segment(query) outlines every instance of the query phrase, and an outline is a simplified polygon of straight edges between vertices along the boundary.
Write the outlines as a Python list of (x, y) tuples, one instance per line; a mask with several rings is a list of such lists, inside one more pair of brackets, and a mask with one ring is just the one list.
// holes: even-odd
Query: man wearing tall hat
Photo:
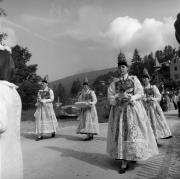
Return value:
[(54, 101), (54, 94), (52, 90), (48, 87), (48, 83), (47, 76), (41, 81), (42, 89), (39, 90), (37, 97), (37, 101), (36, 105), (37, 107), (36, 111), (34, 115), (36, 120), (36, 132), (37, 136), (36, 140), (38, 141), (43, 139), (43, 135), (46, 134), (51, 134), (51, 137), (55, 137), (56, 130), (58, 126), (58, 124), (55, 113), (54, 111), (52, 102)]
[(146, 68), (143, 71), (143, 76), (142, 74), (143, 79), (142, 79), (144, 86), (144, 93), (143, 102), (148, 116), (155, 136), (157, 141), (160, 138), (168, 138), (172, 137), (172, 135), (163, 112), (159, 104), (159, 103), (161, 99), (161, 95), (156, 85), (151, 85), (150, 82), (150, 76)]
[(91, 89), (90, 89), (87, 77), (84, 80), (83, 84), (83, 88), (81, 92), (80, 93), (78, 100), (80, 102), (85, 102), (83, 103), (87, 105), (86, 106), (82, 106), (80, 115), (78, 116), (79, 124), (77, 130), (77, 134), (85, 134), (87, 135), (85, 139), (83, 140), (87, 141), (92, 140), (94, 136), (95, 135), (99, 134), (99, 128), (98, 117), (95, 104), (97, 103), (97, 98), (95, 92)]
[(108, 89), (108, 97), (111, 108), (109, 118), (107, 138), (107, 151), (112, 158), (121, 161), (121, 164), (119, 170), (119, 174), (125, 173), (128, 169), (128, 165), (133, 162), (144, 160), (148, 159), (148, 158), (158, 154), (158, 150), (156, 141), (145, 109), (142, 103), (141, 99), (143, 95), (143, 88), (140, 82), (137, 77), (128, 74), (128, 63), (124, 60), (118, 59), (118, 66), (119, 78), (116, 78), (110, 85)]

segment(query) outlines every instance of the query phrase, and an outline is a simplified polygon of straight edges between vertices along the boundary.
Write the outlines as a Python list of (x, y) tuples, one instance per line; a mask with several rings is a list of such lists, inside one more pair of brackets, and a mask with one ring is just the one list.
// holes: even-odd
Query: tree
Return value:
[(54, 89), (55, 99), (56, 100), (59, 98), (60, 101), (63, 102), (65, 101), (66, 95), (65, 90), (62, 84), (60, 82), (55, 89), (53, 88)]
[(126, 59), (125, 55), (121, 50), (120, 53), (118, 55), (118, 62), (121, 61), (126, 61)]
[(19, 86), (18, 91), (21, 97), (22, 101), (22, 105), (23, 109), (28, 109), (34, 107), (34, 105), (36, 102), (37, 97), (37, 93), (40, 87), (39, 82), (41, 79), (41, 77), (36, 74), (37, 68), (38, 65), (36, 64), (27, 65), (27, 62), (29, 62), (31, 57), (31, 53), (29, 52), (27, 48), (24, 48), (18, 45), (16, 45), (16, 46), (12, 48), (12, 56), (15, 64), (16, 72), (16, 73), (12, 81)]
[[(4, 9), (0, 7), (0, 16), (7, 16), (5, 9)], [(3, 0), (0, 0), (1, 3)]]
[(135, 49), (134, 52), (132, 60), (131, 59), (132, 65), (134, 63), (138, 63), (142, 62), (142, 58), (141, 58), (137, 49)]
[(140, 56), (138, 51), (136, 48), (134, 51), (133, 57), (131, 61), (132, 62), (129, 73), (133, 75), (136, 75), (140, 80), (142, 77), (142, 73), (144, 68), (144, 64), (143, 64), (141, 56)]
[(73, 81), (71, 89), (71, 93), (72, 97), (76, 97), (78, 93), (81, 89), (82, 88), (81, 83), (79, 79), (77, 79)]
[(173, 57), (174, 59), (175, 53), (176, 53), (174, 48), (172, 46), (168, 45), (164, 47), (163, 52), (164, 58), (164, 62), (169, 61), (169, 62), (172, 61)]
[(148, 71), (151, 77), (153, 75), (154, 71), (155, 60), (153, 56), (153, 55), (152, 51), (150, 54), (144, 56), (143, 59), (144, 66)]
[(118, 77), (119, 75), (117, 70), (115, 71), (109, 72), (106, 74), (98, 76), (94, 81), (92, 85), (95, 90), (97, 96), (107, 96), (107, 90), (110, 84), (113, 80), (113, 78)]

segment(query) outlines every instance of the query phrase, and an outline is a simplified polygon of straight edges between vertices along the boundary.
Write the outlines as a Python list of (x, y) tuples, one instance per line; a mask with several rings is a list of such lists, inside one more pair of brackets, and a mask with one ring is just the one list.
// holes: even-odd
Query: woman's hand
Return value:
[(46, 99), (41, 99), (40, 102), (44, 104), (46, 103)]
[(156, 100), (152, 97), (149, 97), (148, 96), (147, 101), (151, 102)]

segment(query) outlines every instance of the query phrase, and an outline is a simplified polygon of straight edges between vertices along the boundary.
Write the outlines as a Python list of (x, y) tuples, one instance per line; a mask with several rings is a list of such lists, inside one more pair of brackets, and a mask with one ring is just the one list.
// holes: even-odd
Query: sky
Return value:
[(3, 0), (0, 4), (0, 6), (6, 10), (7, 16), (0, 19), (0, 32), (4, 32), (8, 33), (8, 45), (12, 47), (17, 44), (28, 49), (32, 55), (30, 60), (30, 64), (38, 64), (38, 69), (37, 74), (43, 77), (48, 74), (50, 82), (59, 79), (75, 74), (108, 68), (117, 66), (117, 56), (120, 50), (124, 53), (128, 61), (130, 62), (135, 48), (137, 48), (141, 56), (160, 49), (163, 49), (165, 45), (170, 45), (175, 48), (179, 48), (174, 35), (174, 23), (176, 16), (180, 11), (180, 0)]

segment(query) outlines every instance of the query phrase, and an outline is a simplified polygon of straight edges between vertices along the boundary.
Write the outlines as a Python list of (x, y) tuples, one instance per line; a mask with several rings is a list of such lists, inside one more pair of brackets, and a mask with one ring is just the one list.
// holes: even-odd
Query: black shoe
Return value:
[(55, 132), (53, 132), (51, 136), (53, 139), (55, 136)]
[(90, 140), (93, 140), (94, 138), (94, 136), (90, 136)]
[(169, 137), (161, 138), (162, 139), (169, 139), (173, 137), (174, 136), (167, 136)]
[(83, 140), (86, 141), (92, 140), (91, 139), (91, 137), (87, 137)]
[(126, 169), (124, 168), (120, 168), (118, 172), (120, 174), (122, 174), (126, 172)]
[(43, 140), (43, 136), (39, 137), (38, 138), (37, 136), (36, 141)]

